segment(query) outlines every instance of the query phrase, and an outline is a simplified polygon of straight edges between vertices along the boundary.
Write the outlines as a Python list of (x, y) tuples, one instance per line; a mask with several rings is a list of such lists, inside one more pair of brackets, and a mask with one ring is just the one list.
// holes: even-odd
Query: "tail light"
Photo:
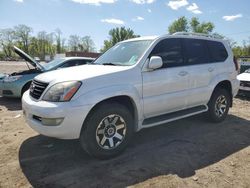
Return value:
[(239, 66), (236, 56), (235, 58), (235, 55), (233, 59), (236, 71), (239, 71)]

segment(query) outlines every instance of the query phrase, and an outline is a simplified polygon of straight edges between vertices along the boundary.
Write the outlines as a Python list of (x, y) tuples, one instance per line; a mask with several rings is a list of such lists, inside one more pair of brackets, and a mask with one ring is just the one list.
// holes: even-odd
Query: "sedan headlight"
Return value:
[(14, 82), (18, 80), (22, 77), (22, 75), (18, 75), (16, 76), (8, 76), (4, 77), (3, 81), (6, 82)]
[(81, 86), (81, 82), (77, 81), (68, 81), (70, 82), (66, 82), (58, 83), (50, 87), (43, 97), (43, 100), (53, 102), (63, 102), (71, 100), (71, 99)]

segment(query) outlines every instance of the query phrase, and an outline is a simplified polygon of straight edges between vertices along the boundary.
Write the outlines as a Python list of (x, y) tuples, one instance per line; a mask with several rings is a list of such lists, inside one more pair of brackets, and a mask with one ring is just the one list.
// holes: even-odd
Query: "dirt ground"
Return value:
[[(223, 123), (217, 124), (210, 123), (201, 115), (177, 121), (153, 128), (143, 130), (135, 135), (130, 145), (124, 153), (114, 159), (102, 161), (89, 157), (81, 148), (77, 140), (59, 140), (46, 137), (39, 135), (26, 125), (23, 118), (21, 108), (21, 104), (19, 99), (11, 99), (0, 97), (0, 187), (49, 187), (53, 188), (70, 187), (124, 187), (128, 186), (135, 187), (188, 187), (192, 188), (199, 187), (222, 187), (226, 188), (237, 187), (246, 188), (250, 187), (250, 98), (235, 98), (233, 109), (230, 109), (229, 116)], [(16, 63), (13, 64), (0, 62), (0, 73), (24, 68), (23, 64), (13, 67)]]

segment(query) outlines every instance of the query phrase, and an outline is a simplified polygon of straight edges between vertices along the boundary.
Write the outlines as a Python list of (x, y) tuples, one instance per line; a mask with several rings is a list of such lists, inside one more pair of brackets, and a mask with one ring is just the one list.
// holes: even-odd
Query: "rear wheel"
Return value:
[(216, 89), (212, 95), (212, 96), (208, 104), (209, 109), (208, 113), (209, 117), (212, 122), (219, 122), (223, 121), (226, 117), (228, 113), (230, 105), (230, 96), (227, 90), (221, 88), (217, 88), (219, 89)]
[(116, 103), (106, 103), (99, 106), (90, 114), (86, 120), (85, 124), (80, 137), (80, 142), (84, 150), (88, 152), (89, 154), (98, 158), (106, 159), (117, 155), (125, 149), (129, 142), (133, 133), (133, 118), (131, 114), (128, 109), (124, 106), (120, 104)]

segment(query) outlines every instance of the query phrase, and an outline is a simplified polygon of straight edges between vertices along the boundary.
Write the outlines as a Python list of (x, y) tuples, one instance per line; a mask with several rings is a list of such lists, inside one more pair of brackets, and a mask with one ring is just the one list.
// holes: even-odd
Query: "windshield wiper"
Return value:
[(117, 64), (111, 63), (104, 63), (101, 65), (110, 65), (117, 66)]

